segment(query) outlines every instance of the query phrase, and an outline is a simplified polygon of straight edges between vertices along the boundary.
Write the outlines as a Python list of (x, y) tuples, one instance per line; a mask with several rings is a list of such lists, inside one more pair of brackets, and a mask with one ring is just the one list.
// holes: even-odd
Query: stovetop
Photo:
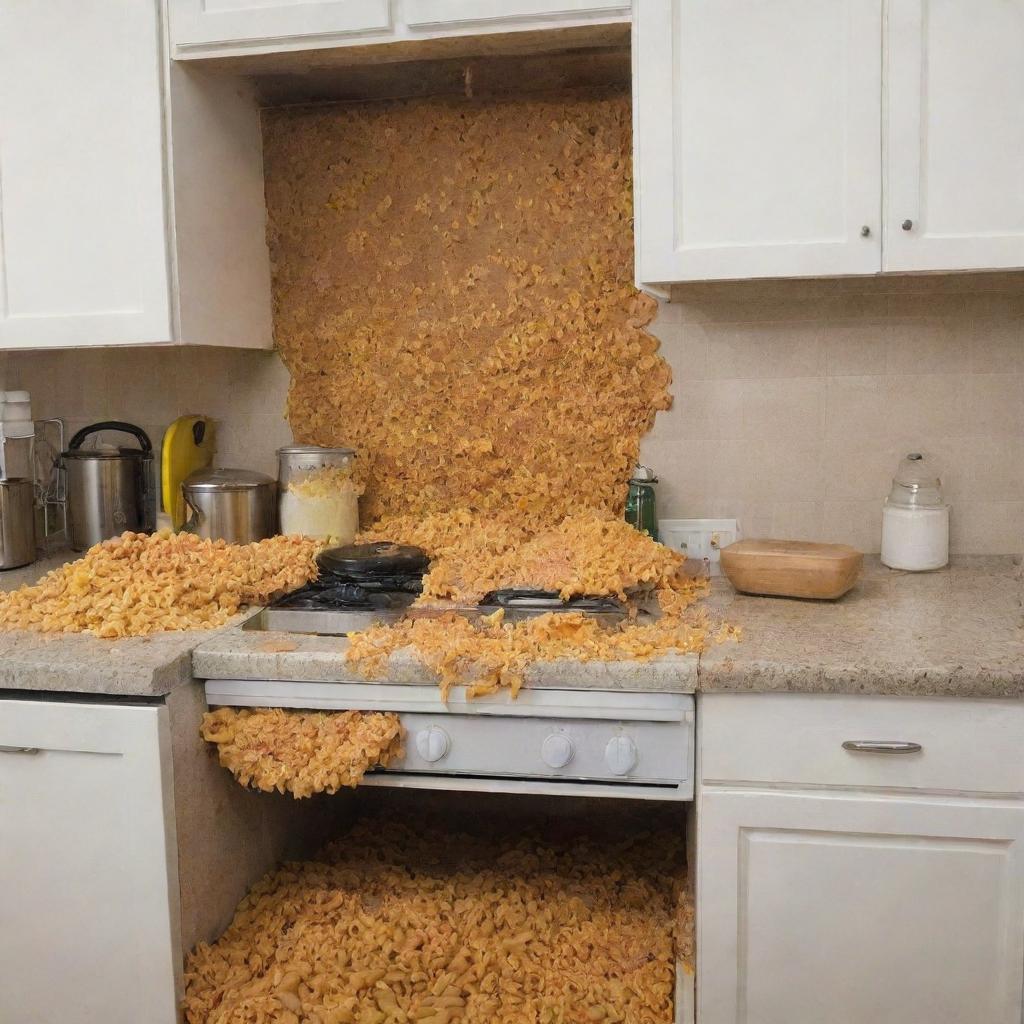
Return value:
[(615, 624), (623, 620), (627, 613), (625, 606), (614, 598), (581, 596), (563, 602), (556, 594), (534, 590), (500, 590), (487, 595), (479, 605), (463, 606), (459, 604), (412, 607), (420, 592), (419, 582), (406, 578), (386, 584), (380, 580), (355, 582), (323, 578), (280, 598), (247, 621), (242, 628), (340, 636), (366, 629), (376, 623), (393, 623), (407, 615), (432, 618), (450, 611), (475, 619), (504, 608), (506, 622), (518, 622), (550, 612), (582, 612), (606, 624)]

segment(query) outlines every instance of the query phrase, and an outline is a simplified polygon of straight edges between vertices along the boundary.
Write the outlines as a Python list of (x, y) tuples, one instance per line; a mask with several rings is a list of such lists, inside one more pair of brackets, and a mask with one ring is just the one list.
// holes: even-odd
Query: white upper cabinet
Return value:
[(48, 1), (0, 0), (0, 349), (183, 343), (268, 348), (272, 345), (269, 264), (266, 248), (261, 146), (257, 106), (243, 83), (168, 66), (160, 0)]
[(411, 26), (437, 26), (454, 23), (483, 24), (519, 19), (548, 18), (577, 18), (622, 13), (629, 14), (630, 0), (403, 0), (404, 21)]
[(888, 88), (886, 144), (886, 226), (883, 269), (895, 271), (1024, 267), (1024, 0), (889, 0), (886, 69)]
[(649, 284), (691, 280), (1024, 267), (1024, 0), (712, 0), (635, 0), (634, 17), (637, 277)]
[(390, 0), (170, 0), (171, 31), (175, 46), (181, 50), (219, 50), (231, 45), (258, 42), (283, 44), (300, 40), (319, 46), (338, 45), (348, 36), (385, 31), (391, 27)]
[(180, 60), (397, 43), (427, 39), (630, 22), (631, 0), (168, 0), (173, 57)]
[(161, 34), (158, 5), (137, 0), (110, 0), (101, 4), (64, 0), (31, 3), (0, 0), (0, 347), (75, 345), (88, 338), (100, 344), (167, 341), (170, 316), (164, 198), (164, 148), (160, 63)]
[(778, 0), (770, 4), (739, 0), (637, 0), (634, 26), (636, 137), (637, 258), (639, 280), (650, 283), (702, 279), (855, 274), (877, 271), (880, 259), (881, 55), (881, 0)]

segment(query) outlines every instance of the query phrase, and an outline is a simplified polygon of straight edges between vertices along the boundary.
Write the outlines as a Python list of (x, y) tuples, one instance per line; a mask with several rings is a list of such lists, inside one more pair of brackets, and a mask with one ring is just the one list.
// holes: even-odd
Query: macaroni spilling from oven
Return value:
[(369, 821), (307, 862), (287, 864), (260, 881), (242, 902), (225, 934), (213, 945), (200, 944), (187, 959), (185, 1010), (187, 1024), (388, 1024), (401, 1021), (420, 1024), (592, 1024), (670, 1024), (674, 1019), (675, 971), (692, 959), (692, 924), (680, 838), (670, 833), (649, 833), (598, 843), (580, 837), (553, 845), (533, 837), (481, 838)]
[(231, 771), (240, 784), (264, 791), (286, 792), (299, 799), (318, 793), (337, 793), (340, 788), (357, 786), (367, 771), (376, 766), (386, 766), (393, 760), (402, 756), (402, 728), (398, 715), (391, 713), (350, 711), (340, 712), (311, 712), (276, 709), (253, 709), (222, 708), (204, 715), (201, 731), (203, 738), (217, 747), (220, 764)]

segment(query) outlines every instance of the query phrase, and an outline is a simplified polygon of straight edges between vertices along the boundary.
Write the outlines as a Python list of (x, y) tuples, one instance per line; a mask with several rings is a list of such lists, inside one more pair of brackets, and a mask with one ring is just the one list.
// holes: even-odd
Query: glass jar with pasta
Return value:
[(344, 545), (352, 542), (359, 528), (358, 499), (363, 487), (353, 477), (356, 454), (352, 449), (311, 446), (289, 446), (278, 450), (280, 518), (280, 529), (283, 534), (296, 534), (318, 539), (332, 545)]

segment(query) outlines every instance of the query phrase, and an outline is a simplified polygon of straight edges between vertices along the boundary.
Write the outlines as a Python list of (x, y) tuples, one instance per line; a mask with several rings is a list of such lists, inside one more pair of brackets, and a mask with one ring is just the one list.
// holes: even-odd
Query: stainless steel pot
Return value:
[(277, 531), (277, 484), (273, 478), (257, 472), (233, 469), (205, 469), (194, 473), (183, 482), (182, 491), (186, 509), (186, 520), (182, 529), (208, 539), (222, 539), (229, 543), (243, 544), (261, 540), (275, 535)]
[[(82, 551), (104, 540), (127, 531), (149, 533), (155, 529), (155, 493), (152, 444), (146, 432), (137, 426), (119, 421), (105, 421), (85, 427), (73, 436), (66, 451), (61, 456), (62, 466), (67, 478), (67, 500), (70, 543), (73, 550)], [(81, 447), (86, 438), (102, 431), (118, 431), (133, 435), (139, 442), (140, 448), (112, 447), (89, 449)]]
[(0, 479), (0, 570), (12, 569), (30, 564), (36, 560), (34, 486), (31, 480), (16, 478)]

